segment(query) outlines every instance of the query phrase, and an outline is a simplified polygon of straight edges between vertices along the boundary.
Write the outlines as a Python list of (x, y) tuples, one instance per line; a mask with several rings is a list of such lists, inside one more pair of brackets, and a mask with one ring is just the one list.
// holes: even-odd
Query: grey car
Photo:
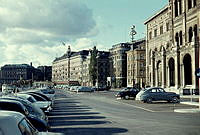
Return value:
[(166, 92), (163, 88), (155, 87), (151, 87), (153, 88), (148, 88), (140, 91), (136, 96), (136, 100), (138, 100), (148, 103), (152, 103), (152, 101), (166, 101), (175, 103), (179, 103), (180, 101), (180, 95), (177, 94), (172, 92)]

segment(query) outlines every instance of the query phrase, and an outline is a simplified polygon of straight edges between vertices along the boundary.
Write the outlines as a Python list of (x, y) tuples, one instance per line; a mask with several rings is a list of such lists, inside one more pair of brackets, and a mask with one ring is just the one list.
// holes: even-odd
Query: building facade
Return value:
[[(69, 84), (69, 82), (78, 82), (80, 85), (85, 86), (92, 86), (92, 84), (90, 78), (89, 71), (90, 57), (91, 55), (89, 50), (84, 50), (77, 52), (71, 52), (71, 50), (69, 46), (67, 53), (60, 57), (55, 59), (52, 64), (52, 81), (57, 84)], [(109, 52), (99, 51), (98, 50), (99, 57), (97, 58), (98, 64), (97, 73), (98, 75), (97, 79), (98, 83), (97, 83), (99, 86), (104, 85), (106, 85), (106, 79), (108, 75), (109, 71), (109, 63), (108, 65)]]
[(127, 54), (127, 85), (128, 87), (132, 87), (137, 85), (141, 87), (144, 87), (146, 75), (145, 77), (145, 67), (146, 63), (145, 58), (146, 60), (145, 53), (145, 39), (140, 39), (142, 40), (138, 40), (133, 43), (130, 50), (126, 52)]
[(52, 66), (39, 66), (36, 68), (40, 70), (42, 75), (41, 76), (39, 79), (39, 81), (51, 81), (52, 75)]
[(34, 68), (31, 63), (31, 65), (26, 64), (8, 64), (1, 67), (1, 72), (0, 70), (1, 74), (0, 83), (3, 84), (13, 84), (20, 80), (30, 80), (35, 81), (33, 80), (38, 80), (38, 79), (41, 74), (40, 73), (42, 72), (38, 72), (38, 69)]
[(110, 79), (111, 87), (118, 87), (116, 88), (126, 87), (127, 85), (127, 56), (126, 52), (130, 50), (131, 46), (131, 43), (122, 43), (114, 45), (113, 45), (111, 49), (109, 50), (110, 54), (109, 62), (110, 64)]
[(199, 58), (199, 52), (200, 18), (200, 0), (169, 0), (169, 2), (166, 6), (153, 16), (145, 22), (147, 30), (146, 57), (147, 63), (146, 71), (146, 75), (147, 83), (151, 86), (160, 86), (169, 90), (173, 90), (178, 93), (182, 93), (184, 90), (197, 89), (198, 87), (197, 79), (195, 75), (195, 71), (198, 67)]

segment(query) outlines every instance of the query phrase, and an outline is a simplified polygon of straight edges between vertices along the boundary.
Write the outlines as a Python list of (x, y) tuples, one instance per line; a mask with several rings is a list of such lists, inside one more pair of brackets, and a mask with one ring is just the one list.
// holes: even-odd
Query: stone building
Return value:
[(40, 76), (39, 81), (51, 81), (52, 75), (52, 66), (38, 66), (37, 69), (39, 69), (41, 72), (41, 78)]
[(25, 64), (9, 64), (2, 66), (0, 72), (1, 72), (0, 83), (3, 84), (13, 84), (20, 80), (38, 80), (41, 74), (41, 72), (37, 69), (32, 66), (32, 62), (31, 65)]
[(145, 39), (135, 41), (131, 46), (131, 49), (125, 53), (127, 53), (127, 85), (128, 87), (132, 87), (137, 85), (141, 87), (143, 87), (145, 83), (145, 77), (146, 79), (145, 72), (145, 67), (146, 63), (145, 58), (146, 60), (145, 53)]
[(77, 52), (72, 52), (69, 45), (67, 52), (64, 55), (60, 57), (55, 59), (52, 64), (52, 82), (56, 83), (57, 84), (68, 84), (70, 80), (71, 81), (77, 81), (80, 85), (82, 82), (82, 67), (84, 59), (86, 59), (87, 54), (88, 56), (89, 51), (85, 50), (84, 50)]
[(127, 56), (126, 52), (130, 50), (131, 46), (131, 43), (118, 43), (120, 44), (113, 45), (111, 49), (109, 50), (110, 54), (109, 62), (110, 64), (110, 77), (109, 81), (111, 85), (111, 87), (119, 87), (117, 88), (126, 87), (127, 85)]
[[(52, 81), (57, 84), (69, 84), (69, 82), (78, 82), (80, 85), (85, 86), (92, 86), (89, 73), (90, 55), (90, 51), (88, 50), (84, 50), (77, 52), (71, 52), (71, 50), (69, 46), (67, 53), (60, 57), (55, 59), (52, 64)], [(106, 79), (108, 75), (109, 69), (108, 71), (109, 67), (108, 60), (109, 52), (99, 51), (98, 54), (99, 54), (98, 61), (99, 65), (98, 63), (98, 84), (99, 86), (104, 85), (106, 85)]]
[(145, 24), (147, 29), (146, 58), (147, 62), (146, 71), (146, 75), (147, 83), (152, 86), (159, 86), (173, 90), (178, 93), (182, 93), (184, 90), (197, 89), (197, 79), (195, 75), (195, 71), (198, 67), (199, 48), (200, 22), (200, 0), (169, 0), (169, 3), (162, 9), (146, 21)]

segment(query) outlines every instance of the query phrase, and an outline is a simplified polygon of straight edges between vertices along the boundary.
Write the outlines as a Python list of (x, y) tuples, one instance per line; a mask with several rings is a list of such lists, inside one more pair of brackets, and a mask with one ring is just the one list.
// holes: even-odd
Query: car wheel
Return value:
[(171, 101), (174, 103), (179, 103), (180, 101), (177, 97), (173, 97)]
[(129, 97), (127, 94), (125, 97), (126, 100), (130, 98)]
[(148, 103), (152, 103), (152, 98), (147, 98), (146, 101)]

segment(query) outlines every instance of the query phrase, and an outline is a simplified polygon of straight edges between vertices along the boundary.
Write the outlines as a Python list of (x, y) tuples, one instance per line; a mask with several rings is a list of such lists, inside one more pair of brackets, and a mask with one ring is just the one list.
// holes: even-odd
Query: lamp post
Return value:
[[(130, 32), (132, 47), (132, 52), (134, 50), (134, 46), (133, 45), (134, 41), (134, 37), (137, 33), (135, 29), (135, 25), (132, 25), (131, 28), (131, 32)], [(133, 88), (134, 86), (134, 81), (135, 83), (134, 78), (134, 56), (131, 58), (133, 58), (132, 61), (132, 67), (133, 65), (132, 69), (133, 67), (132, 72), (132, 78)], [(133, 53), (132, 54), (133, 56)]]
[(99, 89), (99, 70), (98, 72), (99, 68), (99, 63), (98, 65), (99, 61), (99, 56), (100, 58), (99, 54), (100, 55), (98, 51), (97, 54), (97, 58), (96, 56), (97, 62), (97, 89)]

